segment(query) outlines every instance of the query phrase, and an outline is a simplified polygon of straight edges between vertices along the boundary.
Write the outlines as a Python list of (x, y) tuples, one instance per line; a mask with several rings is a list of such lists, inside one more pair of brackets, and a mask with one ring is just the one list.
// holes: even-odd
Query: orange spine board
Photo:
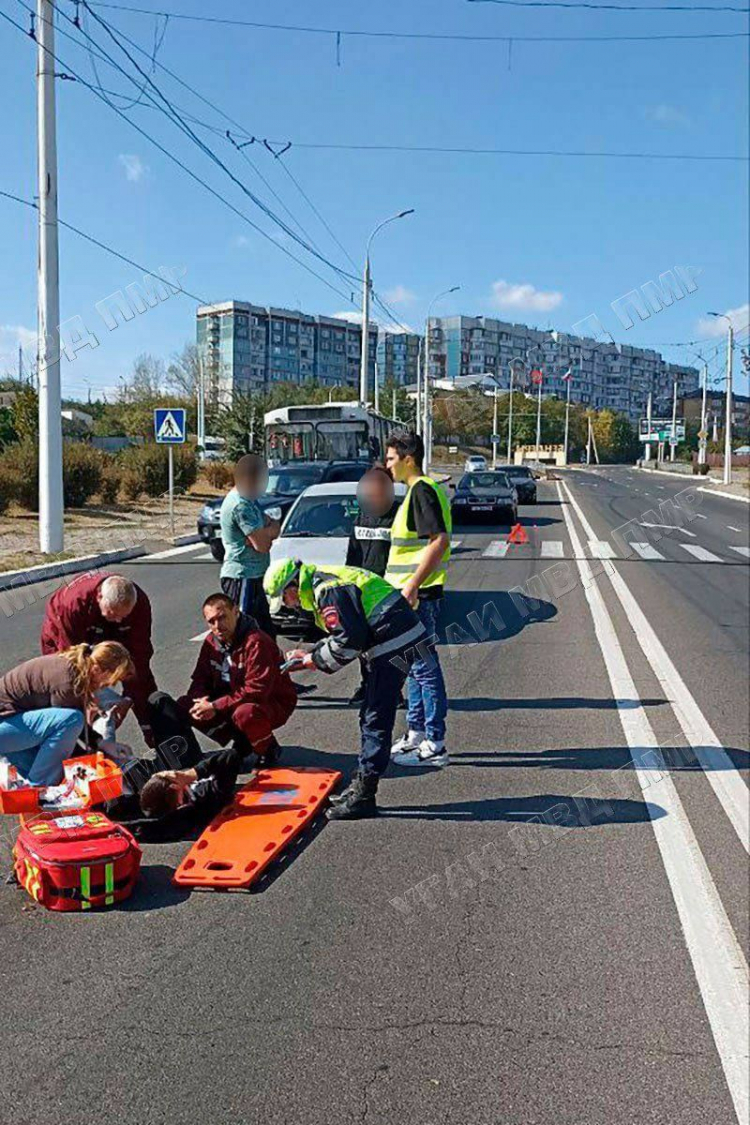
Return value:
[(341, 777), (341, 772), (312, 768), (262, 770), (236, 794), (232, 802), (212, 821), (192, 847), (175, 872), (172, 880), (179, 885), (200, 888), (244, 889), (250, 886), (286, 846), (297, 836), (316, 814)]

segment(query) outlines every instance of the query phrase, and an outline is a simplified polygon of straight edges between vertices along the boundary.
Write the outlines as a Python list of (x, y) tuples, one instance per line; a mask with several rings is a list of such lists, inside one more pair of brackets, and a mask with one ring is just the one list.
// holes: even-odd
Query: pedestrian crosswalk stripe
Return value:
[(616, 557), (613, 547), (608, 541), (589, 541), (588, 545), (592, 555), (592, 557), (602, 559), (612, 559)]
[(630, 545), (640, 557), (646, 560), (653, 560), (664, 561), (664, 556), (657, 551), (649, 542), (631, 542)]
[(750, 558), (750, 548), (745, 546), (740, 546), (730, 545), (731, 549), (746, 558)]
[(505, 541), (492, 541), (483, 552), (483, 557), (494, 558), (504, 558), (509, 548), (509, 544)]
[(691, 544), (679, 544), (683, 549), (692, 555), (701, 562), (714, 563), (721, 562), (720, 557), (700, 546)]
[(563, 557), (563, 542), (558, 540), (546, 540), (541, 542), (541, 557), (552, 557), (559, 558)]
[(458, 548), (462, 545), (463, 541), (462, 539), (451, 540), (451, 545), (452, 549), (454, 549)]

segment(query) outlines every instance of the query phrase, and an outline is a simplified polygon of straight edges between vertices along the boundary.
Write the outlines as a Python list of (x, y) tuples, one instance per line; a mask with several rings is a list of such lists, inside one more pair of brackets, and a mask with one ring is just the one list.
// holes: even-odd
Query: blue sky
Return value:
[[(702, 338), (718, 373), (721, 327), (704, 319), (706, 310), (735, 310), (738, 329), (748, 323), (747, 165), (741, 163), (346, 151), (300, 147), (307, 143), (410, 145), (745, 155), (747, 143), (747, 39), (613, 43), (513, 43), (377, 40), (343, 35), (338, 66), (335, 38), (169, 21), (158, 59), (245, 127), (246, 134), (293, 143), (282, 159), (357, 263), (372, 226), (396, 210), (413, 207), (416, 213), (382, 231), (373, 247), (373, 281), (404, 323), (418, 328), (434, 294), (455, 284), (462, 288), (435, 309), (567, 329), (593, 313), (618, 341), (660, 348), (669, 358), (691, 362), (691, 350), (662, 345)], [(149, 268), (185, 267), (183, 286), (205, 300), (241, 299), (330, 314), (353, 308), (345, 298), (357, 287), (299, 252), (345, 296), (338, 295), (287, 257), (288, 235), (269, 242), (197, 184), (82, 85), (58, 82), (60, 216)], [(377, 7), (336, 0), (207, 4), (176, 1), (159, 5), (175, 11), (324, 27), (520, 36), (656, 35), (748, 31), (748, 17), (730, 13), (610, 12), (522, 9), (454, 0), (381, 0)], [(194, 335), (194, 299), (177, 296), (109, 333), (95, 308), (96, 302), (142, 276), (65, 231), (61, 233), (62, 320), (79, 315), (101, 344), (64, 363), (64, 392), (84, 397), (88, 388), (114, 388), (144, 350), (166, 358)], [(33, 42), (0, 20), (0, 91), (4, 107), (1, 188), (29, 199), (36, 193)], [(19, 338), (33, 355), (36, 290), (35, 214), (0, 198), (0, 372), (12, 362)], [(233, 183), (159, 113), (137, 106), (128, 115), (268, 232), (275, 228)], [(626, 331), (610, 306), (617, 298), (678, 265), (695, 271), (696, 291)], [(274, 158), (258, 143), (244, 150), (328, 258), (355, 271)], [(281, 206), (225, 137), (194, 128), (249, 187), (281, 213)], [(157, 68), (158, 86), (180, 107), (223, 130), (228, 123)], [(154, 40), (154, 18), (100, 8), (96, 12), (148, 49)], [(86, 49), (58, 35), (57, 51), (66, 66), (94, 82)], [(135, 88), (105, 64), (97, 66), (106, 88), (135, 94)], [(132, 70), (99, 26), (88, 20), (90, 34)], [(20, 0), (0, 0), (0, 10), (28, 25)], [(72, 2), (59, 0), (60, 11), (72, 16)]]

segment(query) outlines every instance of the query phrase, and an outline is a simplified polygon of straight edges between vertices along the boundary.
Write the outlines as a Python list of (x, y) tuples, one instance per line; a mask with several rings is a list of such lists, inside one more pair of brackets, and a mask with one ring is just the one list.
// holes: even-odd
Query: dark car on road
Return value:
[[(311, 485), (325, 483), (357, 482), (370, 466), (368, 461), (342, 461), (296, 462), (278, 465), (270, 469), (267, 490), (258, 502), (264, 513), (271, 519), (282, 520), (298, 496)], [(219, 562), (223, 561), (224, 552), (220, 531), (220, 509), (224, 498), (220, 497), (206, 502), (198, 517), (197, 524), (198, 535), (209, 545), (213, 557)]]
[(521, 465), (500, 465), (497, 470), (507, 475), (518, 492), (518, 503), (536, 503), (537, 497), (537, 488), (536, 479), (531, 468)]
[(464, 522), (470, 517), (482, 517), (486, 522), (495, 521), (513, 524), (517, 523), (517, 493), (508, 475), (500, 471), (469, 472), (462, 476), (456, 485), (451, 507), (454, 522)]

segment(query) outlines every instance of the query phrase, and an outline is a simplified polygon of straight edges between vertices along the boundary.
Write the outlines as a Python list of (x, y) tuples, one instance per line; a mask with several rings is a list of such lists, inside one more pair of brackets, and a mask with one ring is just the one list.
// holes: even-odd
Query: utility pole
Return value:
[(564, 465), (568, 466), (569, 442), (569, 422), (571, 395), (572, 373), (572, 368), (569, 368), (566, 380), (567, 384), (566, 405), (564, 431)]
[(363, 283), (362, 314), (362, 332), (360, 378), (360, 405), (366, 406), (368, 398), (369, 372), (369, 323), (370, 289), (371, 284), (370, 269), (369, 245), (365, 260)]
[(492, 467), (494, 471), (497, 467), (497, 457), (498, 435), (497, 431), (498, 427), (498, 388), (496, 382), (494, 386), (493, 403), (492, 447)]
[(377, 414), (379, 411), (379, 365), (376, 359), (375, 364), (375, 378), (374, 401), (374, 410)]
[(421, 338), (420, 339), (418, 350), (417, 367), (416, 396), (416, 403), (415, 401), (416, 413), (415, 430), (417, 434), (421, 435), (422, 431), (422, 406), (423, 384), (423, 342)]
[(729, 484), (732, 480), (732, 437), (733, 361), (734, 331), (732, 322), (729, 321), (728, 329), (727, 352), (726, 412), (725, 421), (725, 440), (724, 461), (723, 484)]
[(537, 410), (536, 435), (536, 463), (539, 464), (541, 437), (541, 414), (542, 398), (543, 372), (539, 370)]
[(650, 438), (651, 434), (652, 412), (653, 396), (651, 391), (649, 391), (647, 402), (647, 435), (648, 439), (645, 445), (645, 461), (650, 461), (651, 457), (651, 442)]
[(39, 379), (39, 538), (41, 551), (46, 554), (62, 552), (64, 545), (64, 521), (61, 408), (59, 278), (57, 203), (57, 169), (54, 34), (54, 6), (52, 0), (37, 0), (37, 121), (39, 237), (38, 260), (38, 339), (37, 348)]
[(423, 411), (422, 428), (422, 435), (425, 452), (425, 458), (424, 463), (425, 471), (429, 471), (430, 457), (429, 443), (430, 443), (429, 423), (431, 407), (430, 398), (429, 371), (429, 345), (430, 319), (428, 314), (426, 322), (426, 327), (424, 351), (424, 359), (422, 375), (422, 407)]
[(588, 467), (591, 463), (592, 428), (591, 418), (589, 414), (588, 419), (587, 443), (586, 462)]
[(677, 377), (675, 377), (673, 387), (673, 396), (672, 419), (671, 429), (670, 452), (670, 461), (675, 462), (676, 442), (677, 403), (678, 385)]
[(708, 366), (704, 360), (703, 369), (702, 392), (701, 419), (701, 435), (699, 439), (698, 464), (706, 464), (707, 444), (707, 428), (708, 424), (707, 413), (707, 392)]
[(395, 384), (392, 390), (392, 416), (393, 420), (398, 420), (397, 415), (397, 390)]
[(510, 374), (509, 385), (508, 422), (507, 437), (507, 463), (512, 465), (512, 430), (513, 408), (514, 378), (514, 365), (516, 360), (509, 361), (509, 370)]
[(205, 454), (205, 394), (204, 367), (202, 358), (199, 354), (198, 363), (198, 381), (197, 394), (198, 402), (197, 415), (198, 445), (202, 453)]

